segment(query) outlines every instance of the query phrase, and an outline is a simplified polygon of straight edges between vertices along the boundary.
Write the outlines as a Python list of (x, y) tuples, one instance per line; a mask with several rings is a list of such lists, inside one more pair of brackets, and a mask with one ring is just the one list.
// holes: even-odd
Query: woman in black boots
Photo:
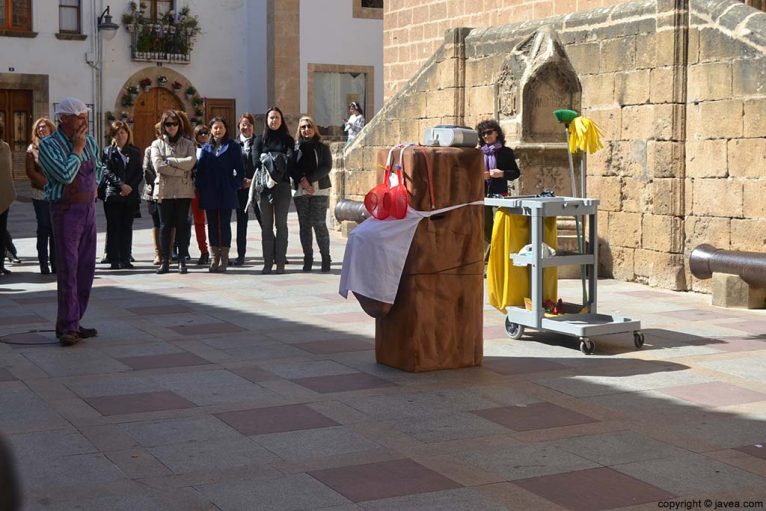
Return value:
[(196, 149), (192, 140), (186, 137), (181, 119), (175, 111), (169, 110), (163, 113), (160, 123), (161, 136), (151, 144), (151, 158), (157, 177), (153, 193), (159, 204), (161, 255), (162, 261), (158, 270), (158, 274), (168, 273), (172, 246), (172, 230), (175, 229), (178, 245), (183, 253), (178, 254), (178, 273), (187, 273), (186, 260), (188, 253), (188, 235), (190, 231), (188, 223), (188, 215), (191, 201), (194, 196), (194, 188), (192, 172), (196, 162)]
[(303, 272), (310, 272), (313, 264), (313, 251), (312, 228), (315, 235), (322, 259), (321, 272), (329, 272), (331, 267), (329, 248), (330, 239), (326, 221), (331, 183), (329, 175), (332, 167), (332, 158), (330, 148), (322, 142), (314, 120), (309, 116), (302, 116), (295, 136), (297, 141), (295, 158), (296, 162), (293, 174), (294, 200), (299, 222), (300, 239), (304, 255)]
[(128, 125), (120, 121), (113, 121), (108, 131), (113, 143), (104, 150), (105, 173), (103, 178), (106, 185), (105, 192), (105, 209), (107, 228), (107, 236), (110, 241), (107, 248), (107, 256), (113, 269), (131, 269), (135, 267), (130, 263), (133, 223), (139, 200), (138, 188), (143, 180), (142, 161), (139, 149), (132, 144), (132, 133)]
[[(283, 168), (281, 174), (272, 176), (276, 184), (260, 193), (259, 203), (262, 217), (262, 250), (264, 265), (261, 274), (268, 274), (272, 272), (272, 267), (276, 262), (276, 273), (281, 274), (285, 273), (286, 256), (288, 241), (288, 233), (287, 220), (291, 198), (290, 175), (290, 168)], [(254, 151), (257, 156), (266, 153), (279, 157), (280, 153), (286, 157), (286, 167), (290, 167), (293, 163), (295, 141), (289, 133), (280, 108), (272, 107), (267, 111), (263, 134), (256, 138)], [(259, 170), (262, 166), (260, 158), (256, 165)], [(273, 231), (276, 226), (276, 237)]]

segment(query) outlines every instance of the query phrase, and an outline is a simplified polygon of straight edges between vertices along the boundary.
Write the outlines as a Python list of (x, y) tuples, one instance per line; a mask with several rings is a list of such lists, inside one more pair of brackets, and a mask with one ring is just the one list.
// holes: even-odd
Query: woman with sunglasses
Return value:
[[(284, 173), (272, 177), (276, 183), (272, 188), (265, 189), (260, 195), (259, 204), (261, 210), (262, 226), (262, 251), (264, 264), (261, 274), (271, 274), (274, 263), (276, 263), (276, 274), (283, 274), (285, 270), (288, 235), (287, 220), (291, 198), (290, 169), (286, 169)], [(256, 138), (254, 153), (259, 156), (256, 166), (256, 171), (262, 167), (260, 155), (266, 153), (280, 153), (285, 156), (288, 168), (293, 164), (295, 142), (289, 132), (280, 109), (275, 106), (269, 109), (266, 114), (263, 134)], [(276, 226), (276, 237), (273, 231)]]
[(299, 125), (296, 135), (296, 163), (293, 175), (294, 199), (299, 222), (300, 239), (304, 255), (303, 272), (310, 272), (313, 264), (313, 251), (312, 228), (315, 235), (322, 259), (321, 272), (329, 272), (331, 268), (331, 260), (329, 250), (330, 237), (326, 223), (326, 217), (329, 201), (331, 182), (329, 175), (332, 167), (332, 156), (329, 147), (322, 142), (314, 120), (309, 116), (302, 116), (299, 121)]
[[(498, 195), (505, 196), (509, 193), (508, 182), (519, 178), (520, 172), (513, 150), (505, 145), (505, 138), (504, 133), (497, 121), (492, 119), (479, 122), (476, 129), (480, 136), (480, 148), (484, 155), (485, 171), (484, 175), (485, 183), (485, 196), (489, 197)], [(485, 207), (485, 262), (488, 257), (493, 225), (494, 215), (493, 208)]]
[(227, 123), (222, 117), (215, 117), (210, 120), (208, 127), (213, 137), (211, 141), (202, 147), (197, 170), (196, 183), (200, 198), (200, 207), (205, 210), (208, 222), (208, 234), (212, 256), (209, 271), (223, 273), (227, 271), (231, 241), (231, 212), (239, 206), (237, 192), (242, 184), (244, 171), (240, 146), (230, 138)]
[[(164, 112), (161, 118), (161, 137), (153, 142), (151, 152), (152, 163), (157, 174), (157, 183), (154, 190), (154, 196), (159, 204), (161, 252), (161, 262), (158, 274), (168, 273), (170, 261), (172, 229), (175, 229), (178, 245), (183, 252), (188, 252), (188, 234), (188, 214), (191, 201), (194, 196), (194, 187), (192, 171), (196, 162), (196, 149), (193, 142), (185, 136), (180, 118), (175, 111), (169, 110)], [(187, 253), (178, 253), (178, 273), (187, 273), (186, 262)]]
[(50, 218), (50, 210), (48, 201), (44, 200), (43, 189), (48, 182), (39, 163), (39, 146), (40, 140), (52, 134), (57, 127), (46, 117), (41, 117), (35, 121), (32, 127), (31, 144), (27, 147), (26, 162), (26, 173), (30, 181), (32, 190), (32, 200), (37, 222), (37, 242), (36, 246), (41, 274), (45, 275), (56, 272), (55, 250), (53, 234)]

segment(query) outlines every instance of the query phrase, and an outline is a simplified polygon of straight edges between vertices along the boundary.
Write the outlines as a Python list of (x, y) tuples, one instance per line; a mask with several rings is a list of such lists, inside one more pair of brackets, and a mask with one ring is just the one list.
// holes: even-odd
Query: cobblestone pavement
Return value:
[[(192, 266), (189, 274), (154, 275), (147, 215), (138, 221), (134, 241), (137, 270), (110, 271), (100, 264), (85, 325), (98, 328), (99, 336), (67, 349), (57, 345), (52, 330), (56, 311), (54, 278), (39, 275), (34, 248), (34, 216), (30, 202), (16, 202), (9, 223), (23, 261), (0, 285), (0, 426), (15, 452), (27, 510), (357, 510), (646, 509), (671, 508), (671, 501), (764, 501), (766, 486), (766, 312), (711, 308), (709, 295), (673, 292), (609, 280), (599, 282), (600, 309), (641, 320), (647, 344), (637, 351), (629, 334), (598, 338), (596, 355), (583, 356), (572, 338), (533, 332), (516, 341), (506, 338), (502, 315), (486, 306), (484, 317), (484, 367), (414, 374), (375, 364), (374, 323), (353, 300), (343, 300), (337, 293), (344, 240), (333, 234), (333, 272), (302, 274), (296, 215), (291, 212), (288, 274), (260, 276), (260, 232), (254, 221), (250, 224), (248, 263), (223, 275)], [(560, 296), (577, 300), (579, 281), (561, 281)], [(103, 246), (104, 219), (99, 203), (99, 251)]]

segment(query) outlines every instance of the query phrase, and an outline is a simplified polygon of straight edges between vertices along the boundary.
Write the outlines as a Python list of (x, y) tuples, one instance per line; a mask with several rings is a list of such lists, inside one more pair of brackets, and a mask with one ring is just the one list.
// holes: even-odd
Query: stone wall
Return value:
[[(431, 56), (390, 99), (346, 153), (341, 177), (346, 197), (359, 200), (376, 182), (375, 154), (381, 147), (400, 142), (420, 140), (424, 129), (438, 123), (474, 124), (481, 119), (498, 116), (497, 85), (508, 56), (518, 45), (545, 26), (551, 26), (562, 42), (581, 84), (580, 110), (603, 128), (605, 148), (588, 158), (587, 196), (600, 198), (599, 224), (601, 273), (623, 280), (642, 282), (665, 288), (708, 291), (708, 283), (691, 278), (686, 263), (689, 251), (703, 241), (721, 248), (766, 252), (766, 135), (766, 14), (732, 0), (701, 0), (690, 3), (654, 0), (618, 5), (539, 20), (481, 29), (451, 28)], [(520, 147), (523, 172), (521, 188), (528, 193), (548, 176), (567, 175), (565, 153), (540, 149), (523, 141), (513, 123), (505, 125), (510, 147)], [(398, 2), (387, 3), (387, 15)]]
[(409, 79), (441, 45), (444, 34), (448, 29), (462, 27), (490, 27), (546, 18), (552, 16), (590, 10), (620, 3), (620, 0), (527, 0), (523, 2), (505, 2), (494, 0), (385, 0), (384, 5), (384, 83), (386, 101), (405, 85)]

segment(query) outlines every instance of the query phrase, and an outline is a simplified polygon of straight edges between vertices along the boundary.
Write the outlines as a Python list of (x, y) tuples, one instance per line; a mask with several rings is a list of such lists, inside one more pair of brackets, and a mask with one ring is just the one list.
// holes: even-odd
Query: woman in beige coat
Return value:
[[(161, 136), (151, 144), (151, 160), (157, 176), (152, 197), (158, 201), (160, 221), (161, 264), (156, 273), (163, 274), (169, 272), (172, 230), (175, 229), (176, 237), (183, 238), (190, 232), (187, 228), (190, 203), (194, 195), (194, 187), (192, 171), (196, 162), (196, 149), (194, 144), (187, 136), (180, 116), (173, 109), (163, 113), (160, 123)], [(186, 264), (187, 253), (178, 253), (178, 273), (187, 273)], [(189, 239), (178, 239), (178, 246), (188, 253)]]
[[(12, 170), (12, 158), (10, 146), (3, 140), (4, 134), (4, 125), (0, 121), (0, 233), (5, 234), (7, 227), (7, 223), (10, 206), (16, 198), (16, 193), (13, 181)], [(4, 268), (4, 257), (0, 256), (0, 275), (12, 273)]]

